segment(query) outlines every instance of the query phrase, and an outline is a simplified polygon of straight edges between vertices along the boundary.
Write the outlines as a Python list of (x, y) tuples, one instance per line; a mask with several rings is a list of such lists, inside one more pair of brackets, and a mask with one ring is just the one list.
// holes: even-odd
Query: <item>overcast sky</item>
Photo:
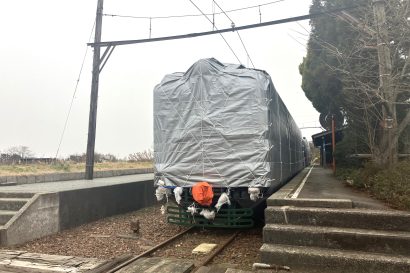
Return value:
[[(72, 0), (68, 1), (50, 0), (0, 0), (0, 33), (1, 37), (0, 50), (0, 152), (12, 146), (26, 145), (38, 156), (54, 156), (57, 149), (91, 31), (94, 23), (97, 0)], [(100, 75), (100, 82), (97, 123), (96, 152), (111, 153), (120, 157), (152, 147), (153, 135), (152, 90), (161, 80), (165, 74), (186, 71), (197, 59), (213, 57), (225, 63), (239, 63), (219, 34), (197, 38), (117, 47)], [(297, 69), (306, 53), (305, 46), (309, 29), (308, 21), (298, 22), (242, 31), (240, 33), (255, 67), (266, 71), (270, 74), (277, 90), (297, 123), (300, 127), (318, 126), (318, 114), (313, 108), (301, 89), (301, 77)], [(89, 49), (60, 151), (59, 156), (85, 152), (86, 148), (91, 79), (92, 49)], [(162, 16), (200, 13), (188, 0), (104, 0), (104, 13), (137, 16)], [(102, 41), (148, 38), (150, 21), (146, 19), (123, 18), (103, 16)], [(205, 17), (187, 17), (175, 19), (152, 19), (151, 24), (151, 36), (155, 37), (213, 30), (212, 26)], [(286, 0), (260, 7), (262, 22), (307, 14), (311, 0)], [(237, 26), (260, 22), (259, 8), (227, 13)], [(220, 0), (216, 2), (225, 10), (229, 10), (271, 2), (271, 0)], [(252, 67), (236, 33), (226, 33), (225, 37), (243, 64)], [(214, 20), (219, 29), (230, 27), (231, 23), (224, 15), (217, 15)], [(212, 13), (212, 0), (194, 0), (205, 13)], [(305, 130), (301, 132), (308, 138), (321, 129)]]

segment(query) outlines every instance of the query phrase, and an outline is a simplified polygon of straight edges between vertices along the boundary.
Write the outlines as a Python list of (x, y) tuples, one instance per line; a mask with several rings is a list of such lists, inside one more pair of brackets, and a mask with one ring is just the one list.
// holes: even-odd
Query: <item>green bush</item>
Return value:
[(349, 185), (355, 186), (359, 188), (363, 188), (362, 187), (359, 182), (358, 175), (360, 171), (359, 169), (350, 168), (346, 167), (337, 167), (336, 170), (336, 174), (335, 174), (338, 179), (346, 181)]
[(371, 186), (371, 190), (374, 195), (378, 198), (387, 202), (398, 208), (403, 209), (410, 209), (410, 161), (406, 160), (408, 161), (403, 161), (397, 164), (393, 167), (389, 169), (380, 171), (370, 178)]
[(337, 168), (336, 172), (336, 176), (340, 179), (344, 180), (349, 184), (358, 188), (365, 188), (367, 189), (372, 187), (372, 182), (371, 178), (381, 170), (381, 169), (371, 162), (364, 163), (364, 167), (358, 168)]
[(398, 163), (389, 169), (382, 169), (374, 164), (369, 162), (365, 164), (363, 168), (338, 168), (336, 172), (337, 177), (345, 181), (350, 185), (360, 189), (364, 189), (370, 192), (378, 199), (382, 200), (396, 208), (410, 210), (410, 161), (406, 160)]
[(355, 133), (355, 130), (347, 128), (343, 132), (343, 139), (339, 142), (336, 143), (336, 147), (334, 157), (335, 155), (336, 162), (339, 167), (350, 168), (358, 168), (363, 167), (365, 160), (358, 158), (351, 157), (352, 154), (361, 154), (361, 153), (365, 154), (369, 153), (369, 148), (365, 145), (363, 143)]

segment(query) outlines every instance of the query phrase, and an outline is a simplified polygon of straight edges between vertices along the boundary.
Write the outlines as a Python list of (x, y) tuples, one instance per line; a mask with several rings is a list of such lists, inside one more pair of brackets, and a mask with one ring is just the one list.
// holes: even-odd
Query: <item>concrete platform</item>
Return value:
[[(78, 180), (85, 179), (85, 172), (65, 172), (61, 173), (54, 173), (19, 175), (4, 176), (0, 176), (0, 186), (10, 186), (14, 185), (35, 183), (54, 182), (59, 181)], [(138, 168), (136, 169), (120, 169), (112, 170), (94, 171), (94, 178), (117, 177), (117, 176), (153, 173), (153, 168)]]
[(5, 246), (19, 244), (38, 238), (56, 233), (62, 230), (74, 227), (103, 218), (132, 211), (155, 204), (155, 199), (153, 183), (153, 174), (138, 174), (134, 175), (105, 178), (99, 178), (92, 180), (78, 180), (38, 183), (0, 187), (0, 197), (7, 197), (10, 201), (13, 197), (32, 196), (18, 211), (11, 214), (0, 213), (4, 217), (8, 217), (0, 228), (0, 245)]
[(40, 193), (46, 193), (68, 191), (72, 190), (87, 189), (91, 188), (107, 186), (124, 184), (137, 182), (142, 181), (153, 180), (154, 176), (152, 172), (147, 174), (139, 174), (122, 176), (103, 178), (97, 178), (93, 180), (78, 180), (58, 181), (52, 182), (34, 183), (0, 187), (0, 192), (17, 192)]
[(353, 208), (353, 202), (349, 199), (319, 199), (299, 198), (270, 198), (267, 202), (268, 206), (288, 206), (305, 207), (328, 208)]
[(325, 169), (319, 166), (314, 166), (301, 191), (297, 198), (314, 199), (350, 199), (353, 203), (353, 207), (361, 208), (382, 209), (389, 209), (387, 205), (380, 201), (372, 198), (366, 193), (358, 191), (351, 187), (347, 186), (344, 182), (339, 180), (334, 177), (331, 169)]

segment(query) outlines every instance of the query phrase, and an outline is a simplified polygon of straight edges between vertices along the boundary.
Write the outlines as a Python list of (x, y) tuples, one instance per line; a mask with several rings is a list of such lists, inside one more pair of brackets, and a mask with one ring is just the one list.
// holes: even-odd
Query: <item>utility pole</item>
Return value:
[(323, 147), (322, 152), (323, 158), (322, 156), (323, 168), (325, 168), (327, 167), (326, 163), (327, 165), (326, 152), (326, 145), (325, 136), (322, 136), (322, 143)]
[[(98, 95), (99, 80), (100, 68), (100, 46), (97, 44), (94, 48), (91, 91), (90, 106), (89, 119), (88, 136), (86, 156), (86, 161), (85, 178), (88, 180), (93, 180), (94, 159), (96, 128), (97, 107)], [(102, 24), (103, 0), (98, 0), (96, 15), (95, 34), (94, 43), (101, 43)]]
[(373, 6), (374, 18), (377, 29), (377, 46), (379, 66), (379, 82), (380, 94), (383, 100), (382, 109), (382, 113), (383, 119), (381, 123), (383, 126), (380, 138), (379, 148), (386, 149), (379, 154), (379, 157), (386, 158), (387, 156), (387, 164), (390, 165), (397, 161), (397, 145), (393, 141), (393, 134), (395, 129), (397, 129), (396, 107), (394, 103), (395, 99), (395, 95), (392, 91), (391, 82), (392, 64), (389, 46), (388, 33), (386, 19), (385, 4), (385, 0), (373, 0)]

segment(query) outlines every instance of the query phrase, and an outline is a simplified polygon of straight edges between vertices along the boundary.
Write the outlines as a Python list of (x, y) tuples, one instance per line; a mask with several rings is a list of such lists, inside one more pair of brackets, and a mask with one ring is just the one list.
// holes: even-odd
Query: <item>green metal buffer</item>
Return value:
[[(191, 196), (185, 191), (183, 195), (183, 200), (179, 206), (168, 205), (166, 210), (167, 214), (167, 220), (169, 223), (186, 226), (208, 227), (213, 228), (250, 228), (254, 226), (253, 213), (253, 208), (238, 208), (235, 203), (228, 206), (226, 205), (217, 212), (214, 220), (209, 220), (198, 214), (193, 215), (187, 211), (187, 207), (193, 203)], [(197, 206), (201, 209), (206, 207)]]

